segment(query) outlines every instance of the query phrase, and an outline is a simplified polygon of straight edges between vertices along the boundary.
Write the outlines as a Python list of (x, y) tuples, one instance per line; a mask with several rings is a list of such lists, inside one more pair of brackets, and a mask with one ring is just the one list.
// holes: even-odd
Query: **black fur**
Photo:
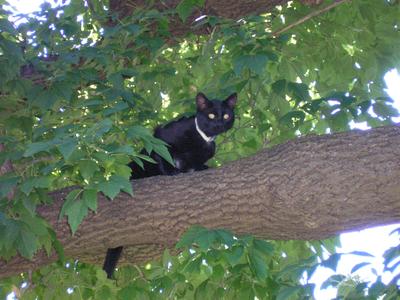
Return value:
[[(158, 163), (155, 164), (145, 161), (143, 169), (134, 162), (128, 164), (132, 171), (131, 179), (135, 179), (149, 177), (159, 175), (173, 175), (190, 171), (199, 171), (209, 168), (204, 164), (215, 155), (215, 143), (213, 140), (216, 136), (232, 128), (234, 121), (234, 109), (237, 99), (236, 92), (223, 101), (217, 100), (208, 100), (204, 93), (199, 93), (196, 97), (197, 112), (195, 116), (189, 117), (183, 117), (178, 120), (170, 122), (162, 127), (157, 127), (153, 135), (170, 145), (169, 151), (175, 163), (175, 167), (170, 164), (160, 156), (153, 152), (149, 155)], [(111, 278), (123, 248), (121, 246), (116, 248), (108, 249), (103, 268), (106, 272), (108, 278)], [(197, 129), (196, 130), (196, 119), (198, 127), (205, 135), (203, 138)], [(206, 141), (207, 137), (211, 139)]]
[(122, 245), (118, 247), (114, 248), (109, 248), (107, 251), (107, 253), (104, 262), (103, 269), (106, 273), (107, 274), (107, 278), (111, 278), (118, 261), (123, 249)]

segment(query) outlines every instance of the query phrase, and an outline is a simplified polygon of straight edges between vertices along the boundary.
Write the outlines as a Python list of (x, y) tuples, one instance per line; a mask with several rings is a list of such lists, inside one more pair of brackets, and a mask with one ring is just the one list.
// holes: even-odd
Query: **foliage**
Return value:
[[(385, 96), (382, 75), (391, 68), (399, 66), (399, 5), (394, 2), (361, 0), (344, 3), (328, 13), (314, 18), (275, 38), (271, 32), (308, 14), (312, 8), (293, 3), (267, 14), (234, 21), (210, 16), (193, 24), (194, 28), (207, 25), (214, 29), (210, 34), (197, 36), (190, 33), (178, 39), (170, 35), (171, 17), (178, 16), (184, 21), (195, 7), (204, 5), (203, 1), (181, 1), (176, 10), (160, 12), (153, 9), (138, 9), (121, 21), (107, 9), (107, 3), (91, 0), (89, 8), (84, 1), (72, 0), (69, 4), (55, 9), (44, 3), (41, 11), (16, 28), (8, 19), (8, 11), (0, 9), (0, 141), (6, 149), (0, 153), (0, 164), (10, 161), (15, 169), (0, 177), (0, 257), (8, 259), (18, 254), (30, 259), (40, 248), (50, 253), (53, 247), (62, 252), (50, 225), (36, 214), (37, 206), (51, 204), (50, 191), (70, 186), (75, 187), (67, 196), (60, 212), (60, 218), (67, 217), (73, 235), (88, 212), (97, 210), (97, 196), (100, 191), (112, 200), (119, 192), (134, 193), (129, 182), (130, 169), (125, 165), (132, 160), (139, 164), (150, 157), (139, 152), (144, 147), (148, 152), (155, 151), (171, 160), (163, 142), (152, 137), (150, 128), (194, 109), (194, 94), (202, 90), (212, 97), (222, 98), (233, 92), (239, 92), (238, 117), (234, 129), (217, 141), (219, 151), (211, 164), (216, 165), (254, 153), (267, 145), (272, 146), (301, 135), (349, 130), (349, 122), (366, 122), (370, 126), (389, 125), (398, 113), (391, 105), (391, 100)], [(25, 274), (3, 287), (2, 292), (7, 294), (9, 286), (19, 287), (20, 281), (29, 281), (26, 297), (60, 298), (68, 286), (74, 290), (70, 297), (96, 298), (125, 297), (133, 294), (143, 298), (156, 297), (157, 290), (175, 297), (207, 298), (204, 293), (245, 298), (299, 299), (311, 294), (313, 287), (300, 281), (304, 272), (310, 275), (323, 251), (315, 242), (265, 242), (249, 237), (235, 239), (228, 232), (194, 229), (181, 239), (182, 253), (173, 257), (166, 251), (162, 262), (154, 262), (149, 269), (132, 267), (117, 272), (117, 284), (106, 279), (97, 267), (71, 262), (67, 265), (49, 266), (29, 277)], [(378, 292), (383, 295), (390, 287), (383, 286)], [(398, 257), (398, 250), (387, 256)]]
[[(63, 263), (58, 262), (41, 269), (30, 277), (23, 275), (3, 281), (0, 297), (11, 290), (25, 299), (76, 299), (158, 299), (162, 298), (175, 299), (255, 299), (310, 299), (315, 285), (308, 280), (319, 265), (334, 270), (342, 254), (334, 253), (327, 254), (331, 244), (337, 244), (337, 239), (309, 242), (297, 241), (279, 242), (260, 240), (250, 236), (237, 237), (225, 230), (211, 230), (196, 226), (188, 230), (177, 245), (178, 254), (172, 256), (167, 248), (160, 261), (150, 262), (142, 268), (136, 265), (120, 268), (114, 273), (115, 281), (108, 280), (104, 272), (97, 266), (70, 261)], [(339, 287), (337, 299), (375, 299), (384, 294), (386, 299), (396, 299), (399, 295), (395, 280), (390, 285), (383, 285), (380, 277), (370, 286), (356, 277), (348, 278), (342, 275), (333, 275), (323, 284), (322, 289), (330, 286)], [(364, 256), (372, 256), (364, 252), (355, 252), (346, 254)], [(393, 262), (388, 258), (385, 262), (385, 269)], [(393, 251), (398, 251), (398, 247), (388, 250), (386, 257)]]

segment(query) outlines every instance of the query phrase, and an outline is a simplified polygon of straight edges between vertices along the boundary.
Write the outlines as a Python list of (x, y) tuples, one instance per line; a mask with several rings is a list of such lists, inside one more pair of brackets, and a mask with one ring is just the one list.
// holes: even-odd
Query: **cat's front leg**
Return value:
[[(161, 157), (157, 155), (158, 156), (154, 158), (157, 162), (160, 174), (163, 175), (171, 176), (179, 174), (181, 172), (179, 168), (173, 166)], [(177, 164), (176, 160), (175, 162), (174, 160), (175, 165)]]

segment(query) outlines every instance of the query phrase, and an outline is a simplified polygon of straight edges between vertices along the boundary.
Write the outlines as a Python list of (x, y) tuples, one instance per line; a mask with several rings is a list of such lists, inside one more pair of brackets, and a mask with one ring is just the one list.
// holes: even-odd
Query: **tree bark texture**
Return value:
[[(253, 156), (230, 163), (220, 168), (174, 176), (161, 176), (133, 181), (134, 197), (122, 193), (113, 201), (107, 200), (102, 194), (99, 198), (99, 207), (97, 213), (91, 213), (83, 222), (73, 237), (65, 220), (57, 221), (60, 208), (70, 188), (52, 193), (54, 205), (39, 207), (38, 212), (53, 225), (58, 237), (64, 246), (66, 255), (87, 262), (101, 264), (107, 248), (123, 245), (125, 249), (121, 262), (141, 263), (159, 257), (164, 249), (173, 247), (183, 232), (196, 223), (211, 228), (225, 228), (237, 234), (252, 234), (260, 238), (286, 240), (292, 239), (311, 240), (323, 239), (347, 231), (400, 222), (400, 126), (388, 126), (365, 131), (356, 131), (320, 136), (310, 136), (293, 140), (270, 149), (266, 149)], [(14, 274), (41, 266), (55, 260), (55, 256), (49, 258), (40, 252), (33, 261), (15, 257), (8, 263), (0, 261), (0, 277)]]

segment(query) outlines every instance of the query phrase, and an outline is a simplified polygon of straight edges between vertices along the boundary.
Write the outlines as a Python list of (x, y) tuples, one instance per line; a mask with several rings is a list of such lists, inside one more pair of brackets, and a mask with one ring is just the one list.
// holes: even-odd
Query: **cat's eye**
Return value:
[(209, 115), (208, 113), (208, 118), (210, 119), (214, 119), (215, 118), (215, 114), (210, 113)]
[(226, 121), (227, 120), (229, 119), (229, 115), (228, 114), (224, 114), (223, 117)]

